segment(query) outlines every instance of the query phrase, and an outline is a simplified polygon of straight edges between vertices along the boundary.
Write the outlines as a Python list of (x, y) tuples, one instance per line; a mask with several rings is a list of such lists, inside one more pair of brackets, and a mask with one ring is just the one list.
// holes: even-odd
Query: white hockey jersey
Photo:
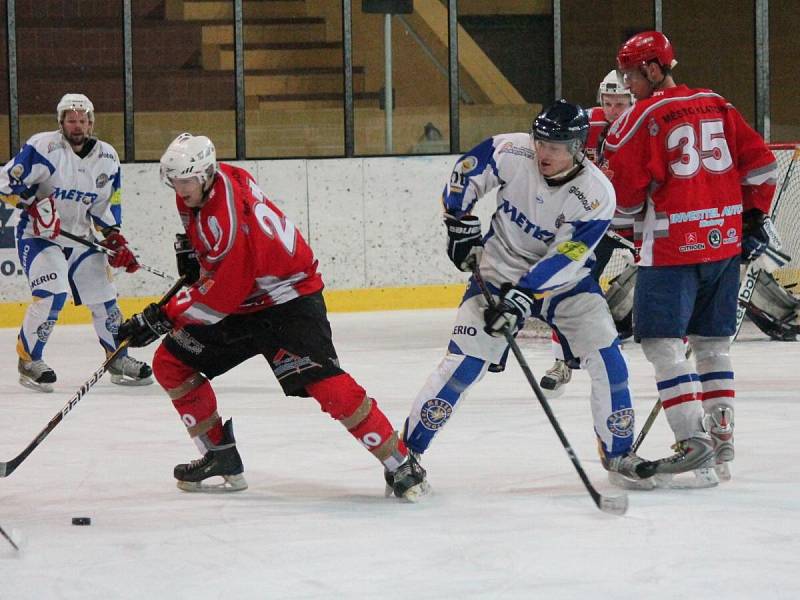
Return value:
[[(36, 199), (53, 195), (63, 230), (88, 239), (95, 239), (95, 229), (121, 225), (121, 171), (117, 153), (111, 145), (97, 139), (85, 158), (79, 157), (72, 149), (59, 130), (37, 134), (31, 137), (16, 156), (0, 170), (0, 196), (17, 197), (22, 204), (29, 205)], [(27, 212), (23, 211), (17, 230), (18, 237), (34, 237), (33, 230)], [(60, 245), (70, 247), (79, 244), (59, 236), (55, 241)]]
[(539, 172), (530, 135), (526, 133), (498, 134), (484, 141), (459, 159), (444, 191), (443, 200), (446, 212), (457, 217), (470, 213), (478, 199), (499, 186), (497, 193), (497, 209), (492, 218), (490, 228), (484, 237), (484, 251), (480, 266), (482, 275), (496, 285), (508, 282), (537, 294), (565, 289), (588, 275), (594, 262), (593, 250), (609, 226), (615, 210), (615, 193), (610, 182), (596, 166), (587, 160), (579, 173), (562, 185), (550, 186)]

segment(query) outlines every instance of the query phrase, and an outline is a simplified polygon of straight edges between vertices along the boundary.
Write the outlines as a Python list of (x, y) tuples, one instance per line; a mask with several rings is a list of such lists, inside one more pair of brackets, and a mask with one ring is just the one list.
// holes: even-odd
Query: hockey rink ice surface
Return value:
[[(623, 518), (597, 511), (513, 358), (505, 374), (489, 374), (469, 396), (423, 458), (434, 493), (416, 506), (383, 497), (382, 467), (311, 399), (285, 398), (262, 358), (253, 359), (215, 381), (222, 417), (233, 417), (249, 490), (227, 495), (187, 494), (174, 487), (173, 465), (199, 457), (165, 394), (158, 386), (123, 388), (103, 379), (13, 474), (0, 480), (0, 525), (22, 544), (18, 554), (0, 537), (0, 599), (85, 599), (450, 598), (545, 598), (549, 599), (800, 598), (800, 465), (797, 436), (800, 425), (800, 343), (773, 343), (749, 326), (732, 349), (737, 373), (736, 452), (732, 480), (713, 489), (629, 492), (630, 509)], [(418, 389), (444, 353), (454, 309), (330, 315), (342, 365), (373, 395), (396, 426), (401, 424)], [(45, 356), (60, 378), (53, 394), (36, 394), (17, 385), (14, 329), (0, 329), (0, 344), (7, 358), (0, 363), (0, 460), (9, 461), (25, 447), (103, 361), (90, 325), (56, 327)], [(577, 371), (565, 394), (551, 405), (589, 476), (602, 493), (614, 494), (597, 457), (590, 416), (588, 376)], [(652, 372), (637, 345), (627, 344), (639, 426), (656, 399)], [(649, 459), (667, 454), (672, 440), (662, 414), (639, 452)], [(524, 341), (523, 348), (537, 377), (551, 365), (549, 343)], [(71, 517), (91, 517), (91, 526), (71, 526)], [(150, 361), (156, 344), (133, 353)]]

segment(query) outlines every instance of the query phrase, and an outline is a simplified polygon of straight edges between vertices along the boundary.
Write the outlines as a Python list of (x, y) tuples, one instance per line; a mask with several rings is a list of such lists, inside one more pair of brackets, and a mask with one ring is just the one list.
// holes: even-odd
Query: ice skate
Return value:
[(118, 357), (107, 367), (111, 377), (111, 382), (115, 384), (129, 386), (140, 386), (149, 385), (153, 383), (152, 371), (149, 365), (128, 355)]
[(53, 384), (57, 379), (55, 372), (42, 360), (25, 361), (20, 358), (18, 362), (19, 382), (23, 386), (36, 391), (47, 393), (53, 392)]
[(714, 407), (705, 417), (705, 425), (713, 441), (715, 453), (715, 464), (714, 468), (720, 480), (727, 481), (731, 480), (730, 463), (735, 457), (733, 434), (734, 426), (734, 412), (731, 406), (721, 404)]
[[(715, 456), (711, 439), (707, 433), (699, 433), (689, 438), (675, 443), (672, 447), (676, 454), (654, 461), (646, 461), (636, 466), (636, 473), (642, 477), (655, 476), (657, 485), (661, 487), (710, 487), (718, 483), (718, 479), (710, 474), (709, 471), (713, 472)], [(683, 485), (673, 484), (672, 475), (695, 471), (695, 482), (690, 485)]]
[[(221, 444), (211, 449), (201, 458), (186, 464), (178, 464), (174, 469), (174, 475), (179, 489), (189, 492), (195, 492), (216, 493), (241, 491), (247, 489), (247, 483), (243, 475), (243, 465), (235, 444), (232, 422), (230, 418), (224, 425), (224, 436)], [(221, 477), (223, 482), (215, 484), (209, 484), (204, 481), (212, 477)]]
[(393, 493), (396, 497), (404, 499), (409, 502), (416, 502), (430, 493), (430, 486), (426, 479), (426, 471), (419, 463), (417, 454), (410, 451), (407, 458), (394, 472), (385, 471), (384, 475), (387, 484), (386, 495), (388, 498)]
[(540, 385), (543, 389), (548, 397), (555, 397), (560, 396), (563, 392), (563, 388), (571, 379), (572, 370), (564, 360), (557, 359), (552, 367), (546, 371), (544, 376), (541, 378)]
[(611, 457), (607, 457), (601, 451), (601, 461), (604, 467), (608, 472), (608, 479), (611, 484), (621, 488), (633, 490), (650, 490), (655, 489), (656, 485), (652, 477), (643, 478), (638, 475), (635, 468), (646, 461), (637, 455), (633, 453), (624, 454)]

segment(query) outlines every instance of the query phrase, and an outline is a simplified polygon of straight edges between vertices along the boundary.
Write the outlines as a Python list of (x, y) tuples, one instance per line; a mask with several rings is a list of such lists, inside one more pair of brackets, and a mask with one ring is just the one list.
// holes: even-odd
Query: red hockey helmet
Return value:
[(660, 66), (671, 68), (677, 64), (671, 43), (663, 33), (656, 31), (645, 31), (634, 35), (623, 44), (618, 52), (617, 57), (618, 69), (623, 70), (632, 69), (652, 61), (657, 61)]

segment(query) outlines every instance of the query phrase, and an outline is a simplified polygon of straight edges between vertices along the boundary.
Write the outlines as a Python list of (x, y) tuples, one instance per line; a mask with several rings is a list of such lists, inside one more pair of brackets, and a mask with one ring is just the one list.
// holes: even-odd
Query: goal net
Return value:
[[(796, 295), (800, 295), (800, 218), (800, 142), (790, 144), (770, 144), (769, 146), (776, 158), (778, 167), (778, 177), (775, 195), (772, 205), (772, 216), (782, 240), (783, 246), (782, 251), (792, 257), (791, 263), (772, 274), (784, 286), (796, 286), (791, 291)], [(626, 259), (627, 251), (617, 249), (613, 254), (601, 277), (601, 284), (605, 290), (610, 280), (621, 272), (628, 263)], [(520, 335), (524, 338), (549, 339), (550, 331), (547, 325), (537, 319), (529, 319)]]

